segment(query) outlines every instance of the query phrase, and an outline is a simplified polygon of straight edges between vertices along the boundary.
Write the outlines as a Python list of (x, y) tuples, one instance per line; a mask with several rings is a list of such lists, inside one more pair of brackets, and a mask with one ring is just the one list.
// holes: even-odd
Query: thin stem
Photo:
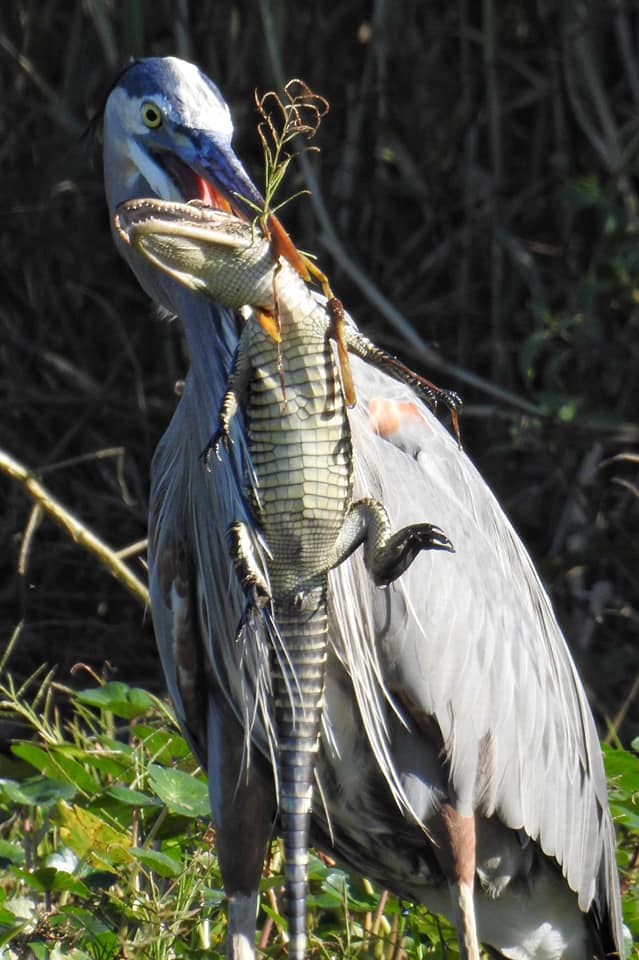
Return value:
[(119, 558), (116, 552), (109, 547), (65, 507), (39, 482), (31, 471), (4, 451), (0, 450), (0, 470), (17, 481), (39, 506), (43, 509), (71, 536), (73, 540), (92, 554), (106, 570), (128, 590), (145, 607), (149, 602), (149, 593), (146, 587)]

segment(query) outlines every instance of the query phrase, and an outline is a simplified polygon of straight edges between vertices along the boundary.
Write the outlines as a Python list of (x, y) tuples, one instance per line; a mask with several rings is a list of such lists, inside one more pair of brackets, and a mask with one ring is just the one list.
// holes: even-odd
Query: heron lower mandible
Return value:
[[(511, 958), (591, 958), (624, 953), (614, 836), (598, 739), (585, 694), (546, 594), (526, 552), (485, 483), (448, 433), (407, 388), (353, 359), (357, 405), (351, 413), (357, 496), (374, 496), (386, 506), (394, 529), (423, 520), (425, 508), (456, 544), (454, 562), (442, 564), (431, 554), (422, 554), (393, 587), (375, 588), (358, 553), (330, 574), (330, 647), (318, 780), (313, 801), (313, 841), (352, 870), (454, 919), (463, 956), (475, 956), (472, 933), (498, 954)], [(225, 531), (244, 512), (241, 490), (227, 460), (204, 467), (199, 457), (213, 429), (242, 320), (160, 272), (116, 237), (116, 243), (149, 296), (183, 321), (191, 365), (181, 401), (153, 459), (149, 558), (153, 621), (168, 686), (181, 726), (208, 773), (220, 864), (229, 901), (229, 956), (237, 960), (254, 957), (257, 891), (268, 842), (278, 820), (271, 756), (261, 710), (265, 695), (247, 624), (237, 642), (243, 599), (231, 573)], [(250, 219), (261, 197), (231, 148), (232, 126), (228, 108), (216, 86), (193, 65), (174, 58), (152, 58), (131, 63), (113, 86), (104, 111), (104, 164), (109, 211), (130, 198), (198, 199)], [(274, 224), (282, 256), (294, 249), (280, 225)]]

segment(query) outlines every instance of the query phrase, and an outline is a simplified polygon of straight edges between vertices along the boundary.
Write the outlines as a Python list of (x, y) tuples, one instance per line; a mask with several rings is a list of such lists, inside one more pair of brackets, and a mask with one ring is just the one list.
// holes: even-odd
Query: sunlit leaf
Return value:
[(159, 806), (160, 802), (157, 798), (138, 790), (116, 785), (105, 791), (105, 795), (112, 797), (120, 802), (129, 806), (139, 807), (144, 806)]
[(16, 864), (24, 862), (25, 858), (25, 852), (22, 846), (16, 843), (13, 843), (4, 839), (0, 838), (0, 869), (9, 864)]
[(99, 868), (110, 868), (130, 861), (131, 857), (129, 851), (131, 845), (130, 836), (127, 832), (117, 829), (93, 813), (76, 805), (65, 804), (59, 806), (55, 818), (59, 825), (61, 838), (80, 858), (86, 858), (87, 862)]
[(31, 919), (35, 916), (36, 910), (36, 905), (30, 898), (24, 897), (13, 897), (5, 899), (4, 908), (10, 911), (14, 918), (25, 920)]
[(40, 806), (46, 808), (51, 806), (60, 800), (71, 800), (77, 791), (72, 784), (50, 779), (46, 777), (39, 776), (30, 778), (19, 783), (9, 780), (0, 781), (0, 802), (7, 802), (12, 804)]
[(149, 780), (153, 790), (170, 810), (188, 817), (208, 817), (210, 813), (210, 805), (208, 795), (208, 787), (206, 781), (197, 778), (178, 770), (164, 768), (152, 763), (149, 767)]
[(51, 854), (46, 859), (46, 866), (54, 867), (57, 870), (71, 874), (77, 870), (79, 861), (74, 851), (67, 847), (63, 847)]
[(89, 890), (82, 881), (65, 871), (58, 870), (53, 866), (44, 866), (33, 870), (22, 870), (16, 871), (16, 876), (18, 876), (32, 889), (40, 892), (69, 891), (82, 897), (89, 897)]
[(128, 719), (138, 716), (156, 707), (156, 703), (153, 697), (144, 690), (130, 686), (121, 682), (113, 681), (96, 688), (91, 688), (80, 691), (75, 695), (79, 702), (108, 711), (121, 718)]
[(90, 796), (98, 792), (100, 787), (96, 780), (86, 771), (82, 764), (72, 757), (65, 755), (64, 751), (51, 746), (48, 750), (31, 743), (17, 743), (12, 746), (12, 750), (16, 755), (25, 760), (51, 780), (64, 780), (73, 785), (78, 789)]
[(192, 753), (184, 737), (175, 732), (164, 729), (159, 730), (143, 724), (136, 724), (131, 731), (143, 742), (146, 750), (154, 760), (163, 764), (168, 764), (187, 757)]
[(130, 851), (137, 861), (150, 868), (161, 876), (173, 878), (179, 876), (183, 869), (181, 862), (176, 860), (167, 854), (155, 850), (137, 847), (133, 847)]

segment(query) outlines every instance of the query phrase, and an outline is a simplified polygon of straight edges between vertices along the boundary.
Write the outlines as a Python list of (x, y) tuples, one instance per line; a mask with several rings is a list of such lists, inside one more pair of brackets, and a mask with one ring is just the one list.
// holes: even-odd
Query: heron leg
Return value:
[(446, 535), (437, 526), (427, 523), (419, 523), (405, 527), (393, 534), (387, 512), (380, 502), (371, 498), (364, 498), (352, 504), (346, 516), (335, 546), (334, 567), (346, 559), (360, 544), (364, 543), (365, 563), (377, 585), (387, 585), (396, 579), (406, 570), (421, 551), (427, 549), (438, 549), (454, 552), (454, 547)]
[(243, 729), (221, 696), (208, 702), (208, 769), (210, 798), (216, 834), (216, 845), (224, 887), (228, 900), (228, 922), (227, 955), (230, 960), (254, 960), (257, 909), (261, 874), (274, 820), (276, 804), (272, 771), (255, 749), (247, 758)]
[(428, 821), (428, 829), (436, 843), (435, 854), (448, 881), (452, 901), (454, 917), (462, 960), (480, 960), (480, 955), (473, 892), (476, 858), (476, 828), (474, 816), (462, 816), (450, 803), (443, 803), (437, 814)]

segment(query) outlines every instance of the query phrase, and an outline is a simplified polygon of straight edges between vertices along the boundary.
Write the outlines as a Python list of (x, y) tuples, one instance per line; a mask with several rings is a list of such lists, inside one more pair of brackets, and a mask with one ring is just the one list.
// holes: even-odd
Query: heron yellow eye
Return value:
[(152, 101), (144, 101), (141, 106), (141, 116), (143, 121), (146, 126), (153, 129), (160, 127), (163, 121), (162, 113), (159, 107)]

